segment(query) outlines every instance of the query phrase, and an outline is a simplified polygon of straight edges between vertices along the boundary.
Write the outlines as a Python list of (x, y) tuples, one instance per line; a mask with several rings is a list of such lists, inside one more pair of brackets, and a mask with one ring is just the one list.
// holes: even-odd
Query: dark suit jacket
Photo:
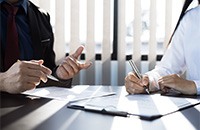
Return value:
[[(54, 36), (52, 31), (52, 27), (50, 23), (50, 18), (49, 14), (45, 12), (31, 2), (29, 2), (28, 9), (28, 17), (31, 34), (32, 43), (33, 43), (34, 56), (34, 60), (44, 59), (44, 65), (51, 69), (55, 75), (56, 64), (55, 63), (55, 54), (53, 48), (54, 40)], [(46, 84), (42, 84), (42, 86), (45, 85), (55, 85), (69, 87), (71, 86), (71, 80), (72, 81), (71, 79), (66, 81), (62, 81), (59, 83), (50, 80), (48, 81), (51, 81)], [(1, 57), (0, 60), (1, 65), (0, 67), (1, 73), (3, 70), (3, 57)]]

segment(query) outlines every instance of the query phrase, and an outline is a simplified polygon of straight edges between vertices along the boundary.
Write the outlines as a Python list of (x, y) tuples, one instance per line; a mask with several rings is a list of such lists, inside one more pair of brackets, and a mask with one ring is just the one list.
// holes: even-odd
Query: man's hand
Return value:
[(12, 65), (9, 70), (8, 69), (5, 73), (1, 73), (0, 81), (1, 83), (1, 91), (4, 91), (10, 93), (18, 93), (35, 88), (40, 82), (41, 80), (44, 82), (48, 81), (47, 80), (47, 75), (51, 74), (52, 73), (51, 70), (46, 67), (41, 64), (43, 64), (43, 60), (37, 60), (39, 61), (34, 60), (36, 61), (19, 61)]
[(57, 76), (61, 79), (66, 80), (74, 77), (80, 70), (85, 69), (86, 69), (92, 65), (92, 63), (90, 62), (81, 63), (78, 59), (82, 53), (84, 49), (84, 46), (80, 46), (73, 54), (66, 57), (61, 65), (60, 64), (56, 71)]

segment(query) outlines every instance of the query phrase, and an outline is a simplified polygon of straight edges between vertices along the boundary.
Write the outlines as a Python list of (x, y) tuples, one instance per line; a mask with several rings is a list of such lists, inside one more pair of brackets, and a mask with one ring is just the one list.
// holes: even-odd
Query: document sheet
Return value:
[(71, 106), (75, 105), (77, 106), (81, 105), (86, 107), (90, 106), (91, 107), (96, 107), (103, 108), (107, 110), (111, 110), (128, 112), (131, 115), (141, 116), (146, 118), (147, 119), (154, 119), (174, 112), (200, 103), (200, 99), (196, 99), (180, 97), (163, 96), (160, 94), (154, 94), (150, 95), (144, 94), (140, 94), (130, 95), (126, 93), (125, 89), (123, 89), (120, 94), (120, 95), (109, 96), (109, 97), (96, 98), (86, 102), (78, 102), (70, 104)]
[[(86, 89), (93, 86), (85, 85), (79, 85), (72, 88), (68, 88), (56, 87), (57, 86), (50, 87), (38, 88), (31, 90), (26, 91), (22, 93), (27, 95), (41, 97), (53, 99), (62, 100), (67, 100), (71, 102), (73, 102), (87, 99), (91, 99), (97, 97), (101, 97), (106, 96), (113, 95), (116, 93), (114, 92), (107, 92), (103, 91), (99, 92)], [(101, 87), (100, 85), (99, 87)]]

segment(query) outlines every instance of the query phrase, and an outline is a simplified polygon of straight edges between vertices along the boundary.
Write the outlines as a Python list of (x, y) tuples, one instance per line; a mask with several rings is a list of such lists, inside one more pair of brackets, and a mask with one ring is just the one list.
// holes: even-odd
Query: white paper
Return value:
[(121, 111), (124, 111), (134, 115), (152, 116), (159, 115), (165, 115), (179, 110), (186, 107), (199, 103), (200, 101), (199, 99), (194, 99), (190, 98), (162, 96), (160, 94), (146, 95), (140, 94), (132, 95), (128, 95), (128, 93), (123, 89), (119, 97), (116, 95), (103, 98), (92, 99), (91, 101), (86, 103), (85, 106), (96, 106), (107, 109), (113, 109)]
[(29, 90), (22, 93), (23, 94), (34, 96), (47, 98), (61, 100), (67, 100), (71, 102), (87, 99), (93, 99), (91, 98), (106, 96), (113, 95), (116, 93), (112, 92), (97, 92), (89, 90), (85, 90), (90, 86), (83, 86), (79, 85), (79, 86), (73, 88), (69, 88), (55, 87), (56, 86), (52, 87), (37, 88), (33, 90)]

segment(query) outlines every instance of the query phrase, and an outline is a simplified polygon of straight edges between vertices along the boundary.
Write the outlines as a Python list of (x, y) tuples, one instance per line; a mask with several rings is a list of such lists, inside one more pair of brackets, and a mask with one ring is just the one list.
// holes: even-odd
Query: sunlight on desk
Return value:
[[(117, 107), (118, 109), (124, 111), (137, 115), (158, 116), (156, 115), (161, 116), (166, 115), (174, 112), (185, 107), (190, 106), (194, 104), (198, 104), (200, 100), (196, 99), (188, 98), (181, 97), (183, 98), (164, 96), (159, 95), (161, 94), (155, 94), (149, 95), (143, 94), (145, 95), (138, 94), (132, 95), (128, 95), (124, 87), (122, 89)], [(111, 101), (112, 103), (112, 100)]]
[[(193, 125), (181, 112), (179, 112), (175, 113), (176, 116), (173, 115), (173, 117), (172, 119), (172, 115), (166, 116), (164, 117), (166, 118), (161, 118), (161, 119), (164, 124), (167, 130), (168, 129), (172, 129), (176, 130), (174, 129), (189, 130), (196, 129)], [(184, 122), (184, 124), (180, 125), (176, 125), (176, 122)], [(174, 124), (173, 126), (170, 124)]]
[(142, 130), (142, 123), (140, 119), (139, 121), (137, 117), (124, 118), (126, 117), (114, 117), (112, 125), (110, 130), (119, 130), (132, 129), (134, 128), (136, 130)]
[(66, 123), (65, 121), (61, 127), (60, 125), (60, 130), (64, 130), (68, 128), (75, 119), (76, 121), (76, 119), (79, 115), (81, 112), (82, 111), (77, 111), (74, 113), (73, 114), (67, 121), (66, 119)]

